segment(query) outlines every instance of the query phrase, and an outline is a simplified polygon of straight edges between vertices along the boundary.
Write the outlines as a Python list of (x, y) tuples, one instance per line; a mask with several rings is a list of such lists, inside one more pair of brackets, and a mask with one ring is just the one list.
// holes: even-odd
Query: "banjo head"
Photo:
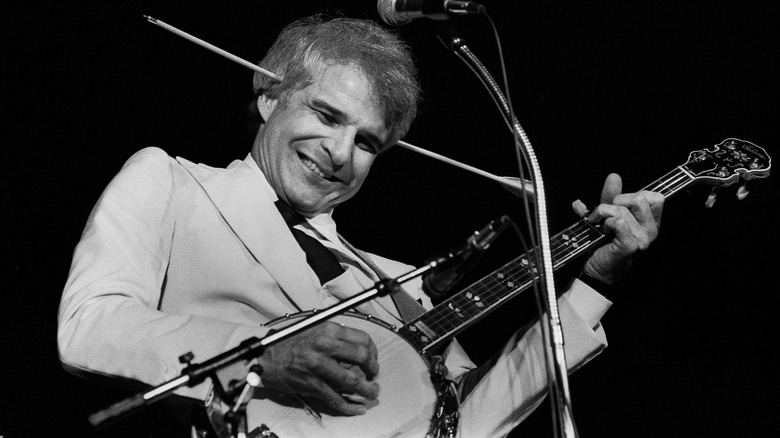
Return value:
[[(300, 437), (404, 437), (409, 436), (424, 437), (428, 431), (437, 406), (436, 389), (432, 382), (430, 365), (425, 357), (421, 355), (385, 322), (351, 312), (334, 317), (331, 321), (366, 332), (377, 346), (380, 369), (376, 379), (380, 387), (379, 399), (368, 407), (366, 414), (355, 416), (344, 415), (326, 406), (318, 400), (258, 387), (246, 407), (248, 432), (259, 428), (266, 428), (281, 438)], [(220, 420), (230, 408), (215, 395), (207, 407), (214, 430), (223, 438), (227, 429)], [(311, 311), (273, 320), (267, 325), (276, 328), (282, 328), (310, 315)]]

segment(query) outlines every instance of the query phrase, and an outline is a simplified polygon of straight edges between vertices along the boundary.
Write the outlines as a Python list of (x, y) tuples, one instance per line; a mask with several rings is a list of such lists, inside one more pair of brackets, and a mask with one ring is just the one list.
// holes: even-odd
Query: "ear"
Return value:
[(277, 104), (278, 99), (270, 98), (264, 95), (259, 95), (256, 103), (258, 110), (264, 121), (267, 121)]

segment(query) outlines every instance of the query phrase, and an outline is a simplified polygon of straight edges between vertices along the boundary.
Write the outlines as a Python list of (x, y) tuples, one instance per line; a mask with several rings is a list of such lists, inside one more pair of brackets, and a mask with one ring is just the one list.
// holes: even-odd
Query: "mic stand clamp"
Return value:
[[(255, 388), (261, 385), (261, 379), (262, 369), (257, 364), (250, 366), (243, 379), (239, 380), (231, 380), (226, 384), (217, 371), (216, 379), (212, 379), (214, 385), (205, 402), (206, 408), (206, 414), (209, 420), (209, 424), (204, 424), (202, 430), (196, 427), (197, 434), (208, 437), (212, 429), (218, 437), (253, 438), (263, 437), (268, 438), (279, 438), (264, 423), (249, 432), (246, 408), (254, 393)], [(218, 408), (223, 402), (229, 404), (223, 409)]]

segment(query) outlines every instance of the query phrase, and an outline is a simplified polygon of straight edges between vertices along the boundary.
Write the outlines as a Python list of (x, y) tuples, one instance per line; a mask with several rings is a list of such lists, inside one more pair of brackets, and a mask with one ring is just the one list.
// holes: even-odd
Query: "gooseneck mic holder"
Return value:
[[(449, 254), (393, 279), (389, 278), (378, 281), (370, 288), (346, 300), (325, 309), (315, 312), (312, 316), (270, 334), (260, 339), (253, 337), (242, 342), (236, 347), (198, 364), (189, 364), (182, 372), (180, 376), (151, 389), (121, 401), (90, 416), (88, 421), (94, 426), (100, 426), (108, 421), (134, 412), (171, 394), (177, 389), (184, 386), (194, 386), (215, 375), (217, 371), (240, 360), (256, 357), (262, 354), (265, 348), (285, 339), (323, 321), (372, 299), (392, 293), (401, 284), (448, 264), (450, 259), (457, 254)], [(191, 360), (193, 356), (189, 353), (181, 357), (186, 361)]]
[[(439, 36), (442, 42), (476, 74), (488, 90), (501, 112), (520, 149), (531, 170), (531, 179), (535, 186), (536, 206), (535, 211), (540, 250), (542, 260), (540, 278), (546, 292), (546, 319), (550, 352), (552, 357), (548, 362), (548, 372), (552, 380), (551, 390), (557, 431), (566, 437), (576, 437), (577, 433), (572, 414), (572, 409), (564, 351), (564, 341), (554, 284), (553, 269), (546, 209), (546, 199), (542, 176), (536, 156), (524, 131), (515, 117), (509, 102), (487, 69), (469, 49), (463, 39), (455, 33), (450, 22), (442, 26)], [(541, 314), (540, 318), (545, 319)]]

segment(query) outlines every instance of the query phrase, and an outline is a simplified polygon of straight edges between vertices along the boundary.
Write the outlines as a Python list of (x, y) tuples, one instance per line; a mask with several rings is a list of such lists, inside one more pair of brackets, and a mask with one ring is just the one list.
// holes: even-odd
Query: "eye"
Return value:
[(357, 135), (355, 139), (355, 143), (359, 148), (368, 152), (375, 155), (379, 152), (379, 148), (372, 142), (366, 137), (361, 135)]
[(322, 111), (317, 111), (317, 115), (321, 122), (329, 126), (334, 126), (337, 122), (336, 118), (334, 117), (330, 114), (326, 112)]

